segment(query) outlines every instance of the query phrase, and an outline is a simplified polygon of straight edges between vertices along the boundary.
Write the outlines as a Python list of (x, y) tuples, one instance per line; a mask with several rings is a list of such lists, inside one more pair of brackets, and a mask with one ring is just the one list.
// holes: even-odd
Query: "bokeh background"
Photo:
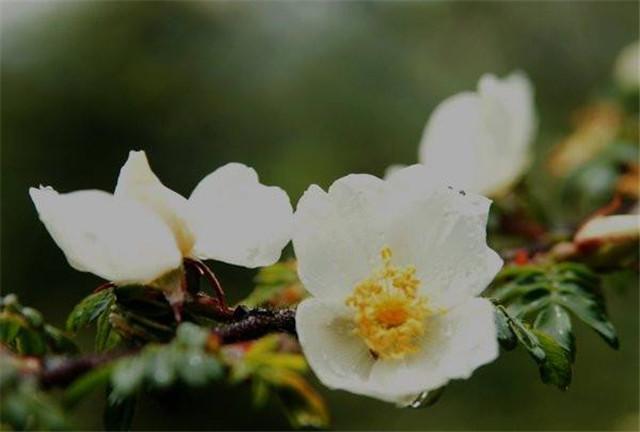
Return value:
[[(130, 149), (146, 149), (155, 171), (166, 184), (186, 196), (202, 177), (225, 162), (239, 161), (255, 167), (264, 183), (285, 187), (294, 203), (311, 182), (325, 187), (346, 173), (365, 172), (381, 175), (390, 163), (415, 163), (421, 129), (435, 105), (449, 95), (475, 87), (478, 78), (487, 71), (502, 75), (519, 68), (527, 72), (535, 85), (540, 124), (538, 156), (569, 129), (570, 112), (608, 90), (614, 58), (622, 47), (638, 38), (638, 2), (156, 2), (6, 2), (2, 3), (1, 62), (1, 285), (3, 293), (16, 292), (24, 303), (41, 309), (53, 323), (62, 325), (71, 306), (101, 282), (95, 277), (72, 270), (39, 221), (27, 193), (29, 187), (47, 183), (62, 191), (90, 188), (113, 190), (118, 171)], [(638, 430), (638, 290), (634, 288), (608, 294), (611, 316), (623, 344), (618, 352), (610, 350), (595, 334), (578, 327), (578, 357), (573, 386), (564, 393), (541, 383), (532, 362), (521, 352), (506, 353), (495, 363), (480, 369), (470, 380), (450, 385), (441, 401), (431, 409), (403, 410), (362, 397), (326, 390), (335, 429)], [(286, 429), (287, 422), (275, 405), (256, 411), (249, 409), (249, 391), (240, 387), (233, 390), (216, 389), (200, 394), (166, 393), (156, 400), (142, 401), (134, 427), (140, 429), (201, 428)], [(239, 298), (250, 289), (253, 272), (216, 263), (214, 267), (233, 297)], [(99, 395), (82, 405), (77, 427), (100, 428)]]

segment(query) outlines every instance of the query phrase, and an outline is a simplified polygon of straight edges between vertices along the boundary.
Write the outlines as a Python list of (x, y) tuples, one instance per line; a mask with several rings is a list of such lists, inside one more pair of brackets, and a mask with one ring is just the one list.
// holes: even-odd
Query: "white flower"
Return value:
[(408, 403), (421, 392), (438, 388), (452, 379), (468, 378), (476, 368), (494, 360), (498, 354), (493, 308), (489, 301), (478, 297), (502, 266), (502, 260), (486, 245), (486, 226), (490, 201), (484, 197), (447, 188), (434, 187), (427, 179), (430, 175), (423, 166), (416, 165), (397, 171), (388, 181), (367, 175), (350, 175), (338, 180), (325, 192), (316, 185), (311, 186), (299, 201), (295, 215), (293, 240), (301, 280), (312, 296), (299, 305), (296, 316), (297, 330), (302, 347), (311, 367), (325, 385), (398, 403)]
[(477, 91), (459, 93), (443, 101), (433, 112), (424, 130), (419, 149), (419, 162), (428, 167), (432, 181), (444, 182), (458, 188), (495, 197), (507, 192), (529, 166), (531, 158), (530, 148), (536, 129), (532, 84), (523, 73), (514, 73), (503, 79), (499, 79), (492, 75), (484, 75), (479, 82)]
[(213, 259), (247, 267), (269, 265), (278, 260), (282, 249), (290, 239), (292, 220), (292, 208), (287, 194), (281, 189), (260, 184), (254, 170), (235, 162), (221, 167), (203, 179), (187, 199), (163, 185), (150, 169), (145, 153), (132, 151), (121, 171), (114, 194), (96, 190), (86, 190), (60, 194), (49, 187), (31, 188), (30, 194), (41, 219), (54, 240), (64, 253), (70, 265), (78, 270), (90, 272), (119, 285), (135, 283), (153, 284), (160, 278), (181, 267), (183, 258)]
[(640, 89), (640, 41), (636, 41), (622, 49), (616, 60), (614, 68), (614, 77), (621, 88), (627, 91), (634, 91)]

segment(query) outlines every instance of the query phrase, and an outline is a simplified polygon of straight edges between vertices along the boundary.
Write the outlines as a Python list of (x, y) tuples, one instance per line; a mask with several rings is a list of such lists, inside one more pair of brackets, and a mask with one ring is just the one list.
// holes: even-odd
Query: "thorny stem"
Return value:
[(261, 308), (248, 310), (239, 305), (234, 312), (234, 316), (237, 321), (211, 331), (217, 336), (222, 344), (232, 343), (250, 340), (258, 338), (272, 332), (283, 332), (296, 335), (295, 316), (295, 310), (290, 309), (276, 310), (263, 309)]
[(217, 321), (228, 322), (232, 321), (234, 317), (235, 309), (229, 307), (220, 302), (220, 300), (203, 293), (199, 293), (194, 296), (193, 301), (189, 305), (189, 309), (196, 312), (213, 319)]
[[(226, 309), (228, 324), (211, 330), (211, 335), (217, 338), (221, 345), (252, 340), (273, 332), (282, 332), (296, 335), (295, 324), (295, 310), (291, 309), (273, 310), (259, 308), (253, 309), (247, 309), (242, 306), (238, 306), (234, 309)], [(126, 351), (117, 351), (100, 354), (89, 354), (80, 357), (44, 359), (42, 363), (42, 367), (38, 373), (40, 381), (44, 388), (59, 387), (65, 387), (69, 385), (76, 379), (91, 370), (123, 357), (136, 354), (138, 349)], [(208, 298), (214, 301), (218, 299)]]
[[(252, 340), (273, 332), (282, 332), (296, 335), (295, 316), (295, 309), (271, 310), (262, 308), (250, 309), (240, 305), (232, 309), (226, 305), (224, 292), (217, 278), (205, 264), (197, 260), (186, 258), (184, 264), (196, 270), (200, 276), (204, 276), (215, 291), (217, 299), (201, 292), (193, 294), (188, 304), (190, 310), (219, 322), (227, 323), (211, 330), (212, 337), (216, 338), (219, 344), (229, 344)], [(122, 357), (135, 354), (139, 349), (134, 350), (85, 355), (80, 357), (43, 359), (38, 373), (41, 384), (46, 388), (67, 386), (80, 376), (96, 368)], [(126, 318), (112, 312), (110, 319), (113, 325), (131, 336), (144, 338), (142, 331), (127, 324)], [(113, 283), (109, 282), (99, 286), (94, 292), (116, 287)], [(162, 326), (162, 331), (170, 328)]]
[(220, 301), (222, 305), (226, 307), (226, 299), (224, 291), (220, 283), (214, 273), (201, 261), (189, 258), (185, 258), (184, 262), (186, 265), (190, 265), (197, 270), (200, 276), (204, 276), (216, 293), (216, 295)]
[(74, 358), (69, 358), (62, 360), (43, 361), (42, 368), (39, 374), (40, 382), (44, 388), (59, 387), (64, 387), (70, 384), (78, 377), (91, 370), (124, 356), (134, 354), (135, 351), (127, 352), (113, 352), (102, 354), (91, 354)]

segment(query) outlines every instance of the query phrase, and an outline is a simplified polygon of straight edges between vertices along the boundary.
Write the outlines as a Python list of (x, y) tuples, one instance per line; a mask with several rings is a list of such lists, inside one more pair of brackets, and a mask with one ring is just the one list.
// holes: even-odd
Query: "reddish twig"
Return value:
[(70, 384), (76, 379), (85, 373), (91, 370), (124, 356), (135, 353), (134, 350), (129, 352), (113, 352), (102, 354), (91, 354), (75, 358), (59, 359), (54, 358), (43, 362), (43, 366), (39, 376), (41, 385), (46, 388), (57, 387), (64, 387)]
[(234, 318), (235, 309), (230, 308), (220, 302), (220, 300), (203, 293), (197, 293), (188, 304), (188, 309), (192, 311), (217, 321), (226, 322), (232, 321)]
[[(282, 332), (296, 335), (295, 316), (295, 310), (289, 309), (280, 310), (258, 309), (247, 309), (241, 306), (231, 309), (227, 308), (221, 309), (216, 305), (217, 299), (203, 296), (198, 298), (197, 304), (203, 305), (210, 311), (215, 311), (219, 318), (223, 318), (230, 323), (214, 329), (212, 331), (222, 345), (252, 340), (274, 332)], [(123, 357), (136, 354), (137, 350), (117, 351), (100, 354), (90, 354), (72, 358), (56, 357), (42, 360), (42, 365), (39, 371), (34, 371), (39, 377), (40, 382), (44, 388), (65, 387), (87, 372)]]
[(100, 285), (96, 288), (94, 289), (93, 293), (97, 293), (101, 291), (115, 287), (115, 284), (112, 282), (107, 282)]
[(202, 276), (207, 280), (209, 284), (214, 290), (218, 298), (223, 306), (226, 306), (226, 299), (224, 291), (220, 283), (214, 273), (202, 262), (198, 260), (190, 258), (185, 258), (185, 264), (193, 266), (198, 272)]

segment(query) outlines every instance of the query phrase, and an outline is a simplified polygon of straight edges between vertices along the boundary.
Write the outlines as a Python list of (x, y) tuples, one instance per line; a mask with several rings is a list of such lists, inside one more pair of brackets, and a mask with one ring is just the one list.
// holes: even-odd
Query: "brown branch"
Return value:
[[(219, 314), (217, 318), (222, 318), (229, 323), (211, 330), (212, 334), (218, 337), (220, 344), (229, 344), (256, 339), (270, 333), (281, 332), (295, 335), (295, 309), (272, 310), (259, 308), (255, 309), (247, 309), (241, 305), (234, 309), (228, 308), (221, 308), (217, 300), (207, 296), (202, 296), (197, 303), (212, 314)], [(44, 388), (59, 387), (65, 387), (84, 374), (96, 368), (123, 357), (136, 354), (139, 350), (131, 350), (127, 351), (117, 351), (100, 354), (91, 354), (75, 357), (55, 357), (42, 360), (42, 366), (37, 373), (41, 384)]]
[(85, 373), (91, 370), (124, 356), (133, 354), (138, 351), (124, 351), (122, 352), (113, 352), (101, 354), (91, 354), (73, 358), (56, 358), (44, 360), (39, 375), (40, 382), (44, 388), (59, 387), (65, 387), (70, 384), (76, 379)]
[(296, 335), (295, 316), (295, 310), (289, 309), (278, 310), (260, 309), (262, 308), (248, 310), (241, 306), (236, 308), (234, 313), (236, 321), (221, 327), (214, 329), (212, 332), (219, 337), (222, 344), (226, 344), (250, 340), (258, 338), (272, 332), (283, 332)]

